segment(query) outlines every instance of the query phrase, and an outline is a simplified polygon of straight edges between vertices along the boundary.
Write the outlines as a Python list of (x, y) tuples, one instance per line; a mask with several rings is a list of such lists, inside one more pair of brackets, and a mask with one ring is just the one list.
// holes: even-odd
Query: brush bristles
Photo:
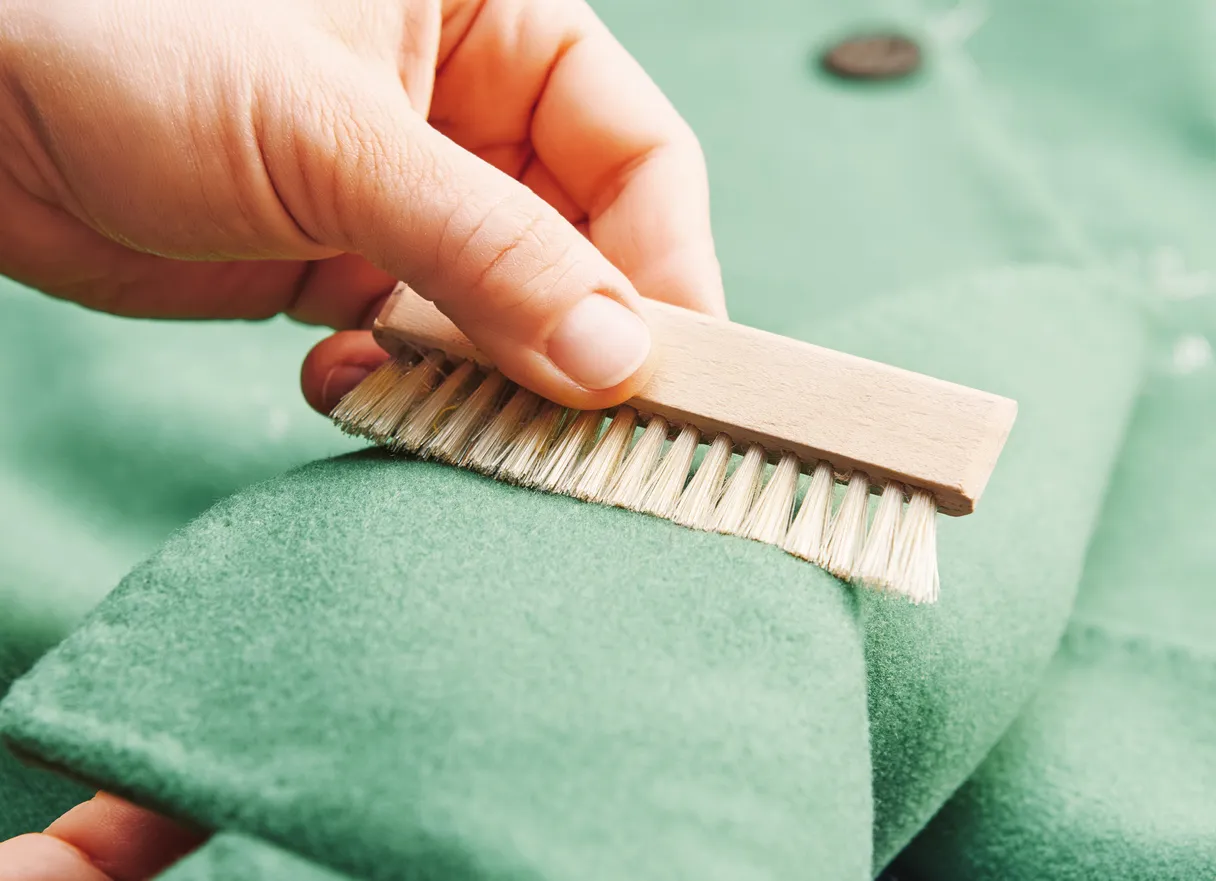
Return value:
[(816, 465), (804, 498), (792, 525), (786, 535), (782, 546), (788, 553), (811, 562), (817, 562), (821, 555), (830, 517), (835, 478), (832, 468), (824, 461)]
[(701, 434), (695, 427), (685, 425), (652, 475), (637, 504), (629, 507), (633, 510), (665, 518), (671, 518), (675, 512), (694, 460)]
[(414, 363), (403, 363), (391, 358), (374, 371), (361, 383), (338, 402), (331, 416), (347, 433), (357, 436), (370, 436), (370, 430), (376, 415), (383, 407), (385, 400), (397, 392), (399, 385)]
[(852, 579), (858, 556), (864, 546), (869, 496), (869, 481), (863, 473), (854, 472), (849, 482), (839, 508), (832, 522), (827, 541), (818, 561), (821, 566), (844, 581)]
[(477, 368), (472, 362), (465, 361), (458, 365), (431, 394), (409, 413), (389, 443), (390, 448), (400, 451), (419, 452), (436, 433), (445, 417), (453, 413), (464, 387)]
[(762, 477), (765, 460), (765, 451), (761, 446), (754, 444), (749, 446), (737, 468), (730, 478), (715, 511), (713, 520), (710, 527), (712, 531), (728, 534), (738, 534), (755, 500)]
[(798, 458), (792, 454), (783, 455), (756, 503), (750, 512), (743, 531), (745, 537), (765, 543), (779, 545), (785, 537), (789, 528), (793, 503), (797, 491), (798, 479), (801, 468)]
[[(416, 404), (429, 396), (435, 386), (443, 360), (442, 356), (432, 353), (408, 368), (403, 366), (400, 371), (401, 375), (388, 392), (378, 399), (367, 403), (368, 415), (363, 421), (343, 423), (350, 426), (350, 433), (357, 434), (382, 444), (390, 444), (394, 439), (399, 426), (405, 417)], [(362, 402), (359, 396), (364, 387), (363, 382), (342, 399), (352, 410), (359, 409)]]
[[(386, 362), (339, 402), (331, 415), (344, 431), (401, 451), (467, 468), (508, 482), (665, 518), (690, 528), (736, 535), (779, 547), (791, 555), (813, 562), (845, 581), (897, 594), (917, 603), (936, 601), (940, 588), (936, 551), (936, 504), (931, 494), (892, 482), (874, 486), (867, 475), (854, 469), (834, 516), (831, 509), (838, 478), (827, 461), (815, 463), (800, 504), (797, 499), (802, 463), (793, 453), (771, 453), (755, 443), (748, 445), (727, 477), (736, 445), (725, 433), (705, 439), (695, 426), (683, 425), (671, 440), (672, 428), (662, 417), (642, 417), (628, 405), (617, 408), (604, 428), (605, 411), (569, 411), (511, 383), (494, 369), (483, 372), (472, 362), (458, 362), (445, 370), (446, 356), (433, 352)], [(872, 522), (867, 525), (872, 490), (882, 489)], [(702, 441), (709, 441), (699, 465), (694, 464)], [(635, 438), (640, 420), (646, 428)]]
[(651, 417), (642, 435), (635, 444), (612, 483), (606, 498), (607, 504), (627, 508), (636, 507), (645, 484), (658, 463), (667, 437), (668, 425), (663, 418)]
[(603, 417), (602, 411), (584, 411), (569, 421), (560, 438), (554, 445), (538, 470), (534, 485), (547, 491), (568, 494), (578, 470), (596, 440)]
[(889, 571), (904, 500), (904, 491), (901, 485), (890, 481), (884, 489), (856, 568), (854, 579), (871, 588), (886, 589), (889, 585)]
[(453, 410), (438, 433), (422, 446), (422, 456), (450, 463), (458, 461), (465, 449), (474, 431), (485, 425), (486, 417), (496, 403), (499, 395), (506, 383), (505, 377), (497, 371), (492, 371), (482, 381), (464, 403)]
[(530, 484), (534, 473), (548, 449), (561, 421), (563, 409), (551, 402), (544, 401), (534, 419), (526, 424), (516, 439), (509, 443), (506, 455), (496, 474), (509, 482)]
[(732, 442), (726, 434), (719, 434), (712, 441), (699, 467), (693, 475), (679, 501), (672, 519), (678, 524), (697, 529), (706, 529), (713, 516), (731, 456)]
[(588, 456), (569, 494), (584, 500), (601, 502), (605, 500), (604, 494), (615, 474), (628, 447), (637, 423), (637, 413), (632, 408), (621, 406), (607, 428)]
[(928, 493), (918, 490), (913, 492), (895, 541), (887, 576), (888, 588), (915, 603), (934, 603), (938, 598), (940, 587), (936, 545), (936, 504)]
[(510, 449), (510, 445), (523, 428), (525, 423), (532, 415), (540, 403), (540, 397), (524, 389), (518, 387), (504, 405), (488, 422), (460, 459), (459, 465), (486, 474), (495, 474)]

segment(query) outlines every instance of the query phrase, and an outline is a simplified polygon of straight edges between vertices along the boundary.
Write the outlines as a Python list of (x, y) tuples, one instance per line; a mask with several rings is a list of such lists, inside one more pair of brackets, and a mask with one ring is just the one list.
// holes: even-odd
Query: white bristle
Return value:
[(366, 430), (367, 436), (381, 443), (391, 442), (397, 432), (400, 425), (415, 404), (431, 393), (439, 376), (444, 357), (437, 353), (430, 353), (415, 365), (406, 371), (391, 393), (381, 401), (376, 416), (369, 424)]
[(786, 453), (782, 457), (747, 518), (742, 533), (745, 537), (758, 541), (780, 546), (789, 527), (793, 504), (796, 496), (801, 464), (795, 455)]
[(482, 379), (476, 362), (459, 360), (445, 377), (446, 354), (431, 352), (423, 356), (403, 355), (385, 362), (338, 402), (330, 416), (345, 432), (522, 485), (667, 518), (683, 526), (742, 536), (779, 547), (852, 583), (889, 591), (917, 603), (936, 602), (940, 589), (936, 544), (937, 505), (931, 494), (913, 489), (905, 510), (905, 486), (892, 482), (885, 485), (868, 529), (871, 484), (866, 474), (854, 470), (834, 518), (831, 513), (837, 478), (830, 463), (817, 462), (792, 522), (802, 466), (796, 455), (785, 452), (764, 482), (768, 450), (751, 443), (728, 479), (734, 444), (728, 434), (716, 434), (690, 479), (701, 436), (698, 428), (685, 424), (668, 447), (670, 423), (653, 415), (633, 445), (639, 417), (635, 409), (621, 405), (601, 435), (604, 411), (570, 411), (517, 386), (491, 368)]
[(699, 441), (700, 433), (695, 427), (685, 425), (652, 475), (642, 494), (642, 501), (633, 509), (661, 517), (670, 517), (674, 512), (685, 484)]
[(605, 432), (586, 459), (570, 491), (576, 497), (586, 500), (602, 501), (602, 495), (615, 475), (636, 428), (637, 414), (632, 407), (620, 406)]
[(835, 482), (833, 469), (825, 462), (819, 462), (815, 467), (801, 505), (783, 543), (783, 549), (790, 554), (815, 563), (822, 553), (824, 540), (826, 536)]
[(829, 535), (819, 562), (821, 566), (844, 581), (851, 579), (860, 553), (864, 545), (869, 496), (869, 480), (862, 472), (854, 471), (843, 498), (829, 531)]
[(547, 491), (564, 493), (568, 492), (580, 466), (595, 443), (604, 416), (602, 410), (579, 412), (567, 425), (539, 468), (534, 485)]
[(466, 383), (476, 370), (475, 362), (462, 361), (427, 398), (420, 403), (406, 418), (390, 442), (390, 448), (412, 452), (418, 452), (438, 430), (440, 421), (454, 409), (454, 404)]
[(392, 394), (414, 362), (388, 359), (342, 398), (331, 412), (330, 417), (338, 423), (346, 433), (363, 437), (380, 410), (382, 401)]
[(730, 534), (737, 534), (754, 502), (761, 483), (766, 457), (764, 449), (756, 444), (751, 444), (747, 449), (739, 465), (730, 478), (715, 511), (710, 527), (712, 531)]
[(509, 449), (496, 474), (506, 480), (517, 483), (523, 483), (530, 480), (549, 447), (558, 428), (563, 411), (561, 407), (551, 402), (545, 401), (536, 415), (510, 444)]
[(726, 434), (718, 434), (711, 443), (698, 468), (682, 494), (672, 519), (679, 524), (696, 529), (706, 529), (713, 516), (732, 453), (733, 443)]
[(470, 395), (451, 414), (443, 424), (442, 428), (422, 449), (422, 456), (450, 463), (457, 461), (475, 432), (485, 427), (493, 412), (499, 396), (506, 383), (506, 378), (497, 371), (491, 371)]
[(517, 388), (504, 405), (461, 457), (459, 465), (487, 474), (494, 474), (509, 449), (510, 444), (520, 432), (526, 419), (533, 413), (540, 401), (538, 396), (522, 388)]
[(625, 461), (609, 490), (606, 499), (607, 504), (633, 509), (640, 503), (649, 478), (659, 461), (667, 435), (668, 425), (664, 419), (654, 416), (648, 422), (644, 431)]
[(887, 579), (890, 589), (916, 603), (933, 602), (937, 600), (940, 588), (936, 543), (936, 523), (937, 507), (932, 495), (916, 489), (912, 494), (900, 528), (897, 532)]
[(853, 576), (853, 580), (870, 587), (882, 589), (887, 587), (892, 554), (904, 501), (904, 489), (899, 483), (889, 482), (884, 489)]

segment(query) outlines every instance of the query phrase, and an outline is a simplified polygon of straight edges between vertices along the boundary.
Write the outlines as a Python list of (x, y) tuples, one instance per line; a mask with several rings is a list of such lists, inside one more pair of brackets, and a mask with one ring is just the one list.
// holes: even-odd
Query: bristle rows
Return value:
[(676, 509), (693, 463), (700, 439), (700, 433), (695, 427), (685, 425), (664, 456), (660, 450), (661, 459), (635, 505), (628, 506), (633, 510), (671, 519)]
[[(463, 361), (450, 364), (443, 354), (432, 352), (388, 361), (340, 401), (330, 416), (344, 431), (398, 451), (453, 464), (513, 483), (661, 517), (691, 528), (734, 535), (777, 546), (793, 556), (815, 563), (843, 580), (900, 595), (916, 603), (936, 601), (941, 586), (936, 555), (936, 503), (930, 494), (894, 483), (876, 484), (860, 470), (851, 471), (838, 506), (832, 504), (840, 478), (827, 462), (807, 463), (809, 478), (800, 501), (797, 496), (804, 465), (794, 454), (766, 450), (755, 443), (739, 448), (725, 433), (705, 438), (694, 425), (674, 426), (623, 405), (612, 412), (567, 410), (509, 382), (501, 373)], [(871, 493), (882, 491), (870, 521)]]
[(726, 434), (718, 434), (711, 443), (702, 460), (685, 489), (671, 518), (678, 524), (697, 529), (707, 529), (714, 515), (731, 456), (732, 441)]
[(752, 444), (747, 449), (742, 459), (729, 480), (715, 511), (711, 526), (712, 531), (728, 534), (738, 534), (755, 500), (762, 477), (765, 460), (765, 451), (759, 444)]
[(547, 491), (568, 494), (576, 475), (588, 452), (595, 443), (603, 417), (602, 411), (585, 411), (568, 420), (562, 434), (538, 469), (536, 477), (532, 484)]
[(584, 500), (601, 502), (605, 501), (605, 494), (627, 450), (637, 424), (637, 413), (631, 407), (621, 406), (617, 411), (604, 433), (588, 455), (570, 491), (576, 497)]
[(831, 524), (826, 544), (817, 562), (822, 567), (843, 580), (852, 580), (857, 560), (865, 541), (869, 494), (869, 481), (865, 474), (855, 471), (850, 478), (844, 496)]

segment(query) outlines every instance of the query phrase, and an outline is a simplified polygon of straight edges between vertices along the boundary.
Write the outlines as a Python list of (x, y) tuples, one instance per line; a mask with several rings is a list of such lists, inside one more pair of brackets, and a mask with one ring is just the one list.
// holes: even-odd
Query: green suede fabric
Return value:
[[(43, 829), (59, 815), (74, 805), (90, 797), (93, 793), (48, 771), (24, 767), (7, 751), (0, 750), (0, 840)], [(6, 692), (11, 681), (26, 669), (25, 658), (7, 651), (0, 644), (0, 693)]]
[[(522, 490), (449, 468), (369, 455), (317, 464), (227, 500), (179, 534), (123, 584), (78, 631), (12, 690), (4, 705), (3, 732), (23, 751), (206, 827), (244, 829), (330, 866), (369, 877), (482, 878), (788, 878), (813, 865), (831, 879), (870, 877), (872, 838), (893, 850), (926, 821), (1008, 726), (1056, 645), (1140, 373), (1139, 327), (1076, 274), (1044, 271), (966, 280), (928, 293), (914, 290), (807, 333), (852, 340), (854, 350), (1014, 394), (1023, 402), (1020, 423), (980, 515), (942, 522), (943, 602), (929, 609), (860, 594), (770, 546), (686, 530), (664, 521)], [(1068, 469), (1074, 480), (1059, 493), (1045, 459)], [(1029, 540), (1034, 556), (1011, 553)]]
[(203, 847), (158, 876), (156, 881), (354, 881), (350, 877), (306, 861), (286, 851), (245, 836), (225, 833), (214, 836)]
[[(47, 648), (56, 642), (128, 571), (174, 531), (231, 491), (311, 459), (354, 447), (308, 411), (297, 392), (299, 361), (320, 332), (288, 323), (199, 325), (122, 321), (51, 300), (0, 279), (0, 411), (0, 530), (0, 695)], [(0, 755), (0, 839), (38, 830), (88, 793), (43, 772), (22, 768), (7, 755)]]
[(1041, 877), (1066, 880), (1112, 877), (1193, 880), (1213, 877), (1216, 857), (1216, 644), (1213, 640), (1216, 603), (1211, 577), (1216, 568), (1216, 503), (1200, 489), (1216, 478), (1212, 441), (1216, 434), (1216, 375), (1211, 371), (1184, 377), (1161, 376), (1146, 389), (1111, 489), (1107, 512), (1095, 537), (1085, 579), (1064, 644), (1033, 701), (989, 758), (904, 860), (928, 878), (965, 881)]
[[(1216, 399), (1209, 343), (1216, 340), (1216, 202), (1211, 198), (1216, 121), (1216, 17), (1202, 0), (1159, 6), (1125, 0), (865, 0), (847, 5), (820, 0), (595, 0), (594, 5), (691, 122), (709, 158), (716, 230), (732, 313), (737, 320), (1017, 396), (1022, 413), (979, 514), (942, 524), (943, 602), (921, 610), (847, 590), (766, 548), (512, 490), (452, 471), (370, 457), (322, 462), (248, 490), (249, 484), (353, 446), (304, 409), (295, 388), (299, 359), (318, 332), (288, 325), (169, 326), (112, 320), (0, 286), (0, 404), (17, 416), (1, 424), (0, 655), (17, 675), (141, 559), (192, 519), (4, 703), (4, 731), (25, 750), (205, 826), (244, 829), (325, 864), (392, 878), (385, 856), (444, 877), (828, 877), (859, 878), (893, 858), (961, 784), (962, 788), (899, 864), (925, 881), (1009, 878), (1208, 877), (1213, 839), (1211, 693), (1211, 510), (1201, 490)], [(813, 67), (813, 53), (844, 32), (892, 23), (923, 42), (925, 69), (898, 84), (841, 84)], [(74, 796), (41, 774), (0, 764), (0, 827), (28, 832)]]
[(862, 878), (869, 872), (868, 848), (838, 848), (835, 841), (866, 842), (870, 821), (861, 646), (848, 595), (790, 557), (618, 511), (535, 494), (440, 466), (395, 462), (374, 454), (315, 465), (220, 504), (112, 593), (94, 617), (9, 694), (7, 733), (22, 747), (165, 809), (217, 828), (243, 828), (322, 862), (368, 877), (583, 877), (783, 877), (802, 865), (819, 864), (833, 878)]
[(0, 279), (0, 406), (7, 417), (0, 420), (0, 578), (0, 650), (20, 670), (61, 637), (83, 613), (169, 535), (218, 500), (244, 486), (312, 459), (355, 448), (309, 412), (298, 392), (299, 363), (321, 332), (287, 322), (194, 324), (119, 320), (47, 298)]
[[(894, 298), (863, 311), (854, 321), (833, 323), (809, 335), (852, 351), (978, 387), (1001, 390), (1019, 400), (1018, 421), (977, 515), (940, 521), (939, 546), (944, 588), (942, 602), (930, 613), (862, 591), (861, 619), (865, 629), (875, 806), (874, 839), (876, 868), (886, 864), (973, 769), (1030, 694), (1064, 627), (1123, 431), (1142, 377), (1142, 333), (1135, 317), (1109, 301), (1109, 292), (1075, 273), (1030, 269), (967, 279)], [(1057, 468), (1069, 473), (1070, 481), (1060, 484)]]

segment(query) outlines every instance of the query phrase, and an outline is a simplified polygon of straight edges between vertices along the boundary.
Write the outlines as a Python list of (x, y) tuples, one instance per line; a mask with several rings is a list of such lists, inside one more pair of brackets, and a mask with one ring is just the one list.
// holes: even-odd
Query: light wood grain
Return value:
[[(828, 461), (842, 478), (860, 468), (878, 488), (891, 479), (932, 493), (942, 513), (957, 516), (971, 513), (982, 495), (1016, 417), (1017, 405), (1013, 400), (654, 301), (645, 301), (644, 309), (658, 352), (656, 371), (640, 394), (627, 403), (643, 415), (658, 414), (677, 427), (688, 422), (710, 437), (724, 431), (739, 450), (758, 442), (774, 461), (787, 451), (797, 455), (805, 468), (820, 460)], [(440, 350), (452, 356), (490, 363), (433, 304), (401, 285), (390, 300), (375, 325), (375, 337), (386, 350), (396, 353), (403, 347)]]

